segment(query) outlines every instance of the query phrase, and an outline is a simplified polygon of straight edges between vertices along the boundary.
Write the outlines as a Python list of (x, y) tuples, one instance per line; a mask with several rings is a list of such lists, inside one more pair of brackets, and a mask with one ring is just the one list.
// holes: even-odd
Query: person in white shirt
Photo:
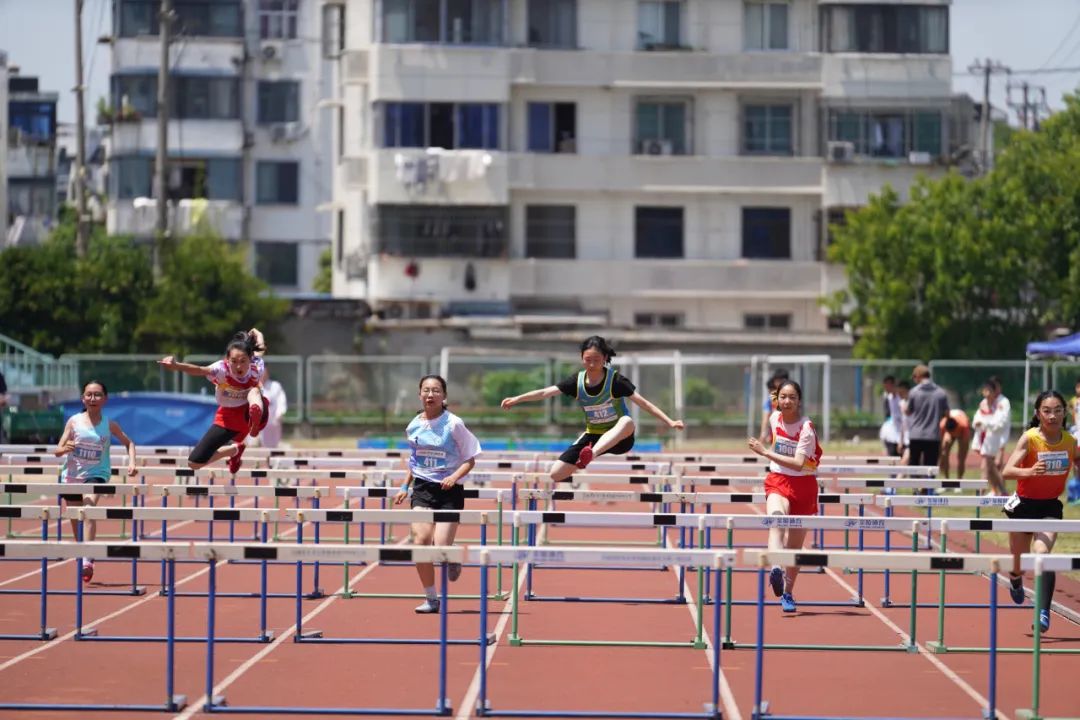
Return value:
[(263, 394), (269, 403), (269, 417), (266, 425), (256, 443), (267, 448), (277, 448), (281, 443), (283, 432), (283, 418), (288, 410), (287, 397), (283, 386), (277, 381), (270, 378), (268, 368), (263, 375)]
[(990, 494), (999, 495), (1007, 495), (999, 465), (998, 456), (1007, 446), (1011, 429), (1011, 406), (1008, 399), (1001, 393), (1001, 381), (995, 376), (991, 376), (984, 384), (982, 388), (983, 399), (980, 403), (972, 421), (974, 435), (972, 449), (979, 454), (984, 475), (990, 487)]

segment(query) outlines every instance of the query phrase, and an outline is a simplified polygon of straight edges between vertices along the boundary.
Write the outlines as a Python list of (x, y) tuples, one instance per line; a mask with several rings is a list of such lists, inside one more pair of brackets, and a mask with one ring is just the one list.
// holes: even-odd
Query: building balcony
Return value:
[[(240, 120), (188, 120), (169, 120), (167, 144), (171, 155), (212, 154), (219, 153), (233, 155), (239, 154), (243, 144), (243, 128)], [(138, 121), (115, 123), (112, 127), (110, 155), (148, 154), (153, 156), (157, 147), (157, 122), (154, 117)]]
[(757, 53), (715, 54), (696, 52), (606, 52), (430, 45), (376, 45), (367, 50), (348, 51), (345, 64), (345, 82), (359, 82), (370, 79), (370, 101), (462, 100), (472, 102), (508, 102), (512, 85), (540, 85), (565, 87), (654, 88), (757, 90), (821, 90), (822, 59), (818, 54), (784, 53)]
[[(183, 42), (173, 42), (170, 48), (170, 66), (174, 72), (195, 71), (236, 73), (237, 64), (233, 61), (240, 61), (243, 56), (243, 39), (239, 37), (214, 37), (200, 36), (183, 38)], [(156, 36), (117, 37), (113, 44), (113, 72), (145, 71), (156, 75), (160, 62), (160, 39)]]
[(7, 147), (7, 177), (12, 178), (47, 178), (56, 176), (55, 147), (51, 145), (20, 144)]
[[(726, 300), (731, 299), (814, 300), (830, 290), (837, 279), (826, 263), (782, 260), (647, 260), (515, 259), (510, 262), (510, 286), (512, 299), (546, 298), (557, 299), (620, 297), (643, 300)], [(618, 282), (597, 282), (597, 278), (618, 278)]]
[(509, 183), (512, 190), (607, 191), (672, 192), (739, 194), (817, 195), (822, 194), (822, 159), (815, 157), (734, 157), (617, 155), (596, 156), (567, 154), (514, 154), (509, 162)]
[[(413, 148), (386, 148), (373, 151), (368, 167), (369, 200), (374, 204), (487, 205), (505, 205), (509, 202), (507, 154), (497, 151), (475, 150), (455, 150), (435, 151)], [(357, 167), (354, 163), (350, 170), (354, 171)]]
[[(239, 202), (189, 199), (169, 202), (169, 214), (168, 221), (173, 234), (179, 236), (190, 234), (207, 226), (224, 238), (237, 240), (242, 234), (243, 208)], [(132, 200), (117, 200), (109, 204), (106, 222), (109, 235), (127, 235), (139, 238), (155, 236), (157, 224), (157, 200), (150, 198), (136, 198)]]
[(839, 53), (821, 55), (823, 90), (823, 96), (830, 98), (874, 99), (917, 98), (949, 98), (952, 94), (952, 65), (950, 55), (851, 54)]
[(506, 302), (510, 295), (510, 264), (505, 260), (465, 258), (428, 258), (414, 259), (406, 256), (376, 255), (369, 262), (369, 298), (375, 306), (387, 303), (417, 303), (440, 304), (469, 301), (482, 302)]

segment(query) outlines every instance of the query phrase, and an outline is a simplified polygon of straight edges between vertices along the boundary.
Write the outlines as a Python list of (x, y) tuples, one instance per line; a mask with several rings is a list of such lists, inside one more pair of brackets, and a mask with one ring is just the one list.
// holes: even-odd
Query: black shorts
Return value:
[(464, 487), (460, 484), (456, 484), (448, 490), (444, 490), (439, 483), (414, 478), (411, 499), (411, 507), (438, 510), (463, 510), (465, 505), (465, 498)]
[(940, 440), (909, 440), (909, 464), (912, 466), (937, 466), (939, 463), (940, 449)]
[(243, 437), (244, 433), (233, 431), (213, 423), (190, 453), (188, 459), (190, 463), (205, 464), (209, 462), (217, 450), (239, 437)]
[(1063, 519), (1063, 505), (1059, 499), (1036, 499), (1017, 497), (1018, 501), (1017, 505), (1010, 510), (1003, 507), (1003, 512), (1009, 519), (1027, 519), (1031, 520), (1050, 519)]
[[(89, 477), (89, 478), (69, 480), (67, 484), (107, 484), (110, 480), (100, 477)], [(83, 500), (86, 496), (82, 494), (74, 494), (70, 495), (60, 495), (60, 499), (66, 502), (77, 501)]]
[[(587, 445), (594, 445), (602, 436), (602, 434), (594, 433), (584, 433), (569, 447), (559, 456), (559, 460), (569, 464), (575, 464), (578, 462), (580, 450)], [(634, 433), (620, 441), (604, 454), (613, 454), (618, 455), (625, 454), (633, 448), (635, 439)]]

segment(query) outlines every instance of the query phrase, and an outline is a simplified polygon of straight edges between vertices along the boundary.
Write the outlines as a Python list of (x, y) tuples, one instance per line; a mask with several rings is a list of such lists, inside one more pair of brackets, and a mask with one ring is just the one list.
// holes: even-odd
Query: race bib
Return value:
[(91, 464), (96, 463), (100, 460), (103, 454), (103, 450), (101, 446), (96, 444), (77, 444), (75, 449), (72, 454), (77, 461), (81, 463), (87, 463)]
[(589, 424), (600, 424), (612, 421), (616, 419), (616, 412), (612, 401), (607, 402), (595, 405), (588, 405), (583, 407)]
[(420, 448), (416, 450), (416, 455), (419, 465), (426, 468), (437, 468), (444, 464), (447, 456), (446, 451), (436, 449)]
[(1065, 451), (1045, 451), (1037, 453), (1037, 460), (1044, 462), (1047, 474), (1058, 474), (1067, 472), (1069, 465), (1069, 454)]
[(774, 451), (782, 456), (794, 458), (796, 454), (796, 450), (798, 446), (798, 441), (787, 438), (777, 437), (774, 444)]

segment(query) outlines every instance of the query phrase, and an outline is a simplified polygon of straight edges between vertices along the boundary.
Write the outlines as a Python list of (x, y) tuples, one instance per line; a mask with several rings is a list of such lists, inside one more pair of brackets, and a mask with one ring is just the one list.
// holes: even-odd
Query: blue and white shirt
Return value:
[(111, 433), (108, 419), (103, 413), (99, 424), (95, 426), (91, 424), (88, 415), (84, 412), (72, 417), (72, 439), (77, 447), (67, 455), (61, 474), (61, 482), (80, 482), (95, 478), (109, 480), (111, 475)]
[(429, 421), (423, 413), (416, 416), (407, 426), (406, 433), (411, 452), (409, 459), (409, 467), (414, 478), (423, 481), (440, 483), (453, 473), (466, 461), (479, 455), (482, 450), (478, 440), (459, 417), (445, 410), (436, 418)]

